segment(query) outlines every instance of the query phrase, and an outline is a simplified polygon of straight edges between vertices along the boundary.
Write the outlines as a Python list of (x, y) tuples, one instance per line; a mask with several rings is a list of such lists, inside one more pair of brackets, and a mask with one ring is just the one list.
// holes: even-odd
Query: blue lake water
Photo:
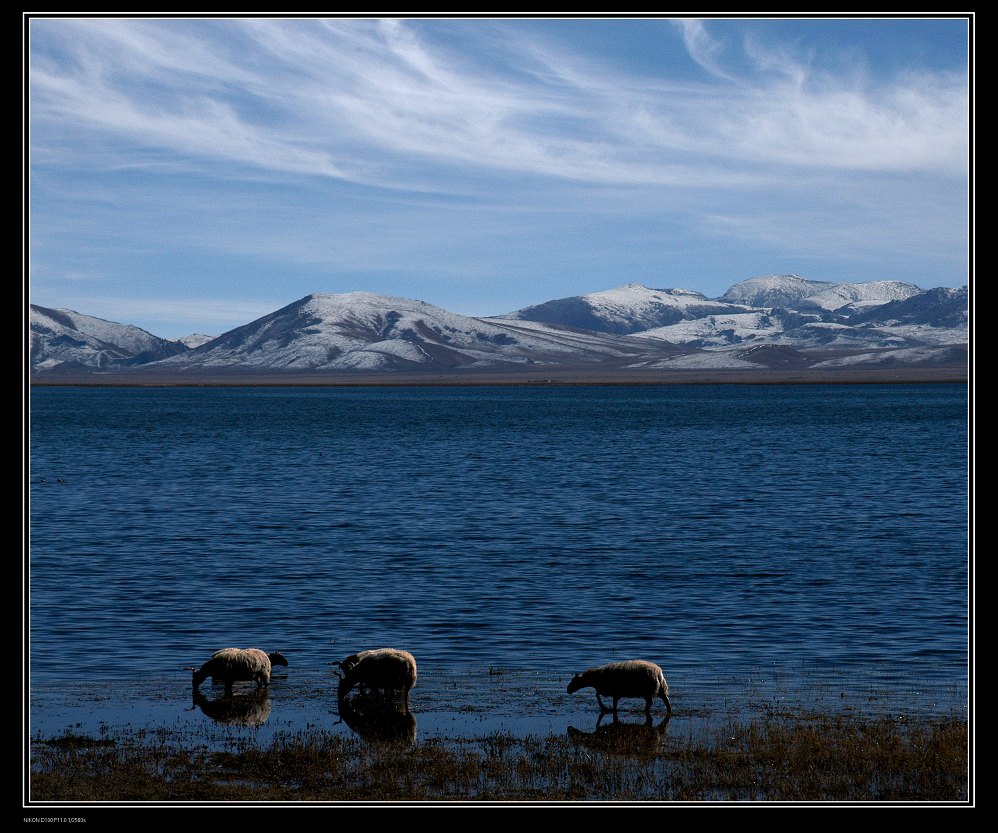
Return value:
[(442, 675), (492, 668), (543, 676), (561, 693), (572, 671), (615, 659), (642, 657), (662, 664), (673, 687), (717, 675), (749, 676), (760, 669), (800, 669), (812, 679), (862, 679), (908, 692), (926, 686), (966, 694), (968, 607), (967, 391), (960, 385), (360, 388), (35, 388), (30, 399), (30, 673), (39, 691), (84, 674), (88, 684), (183, 678), (183, 669), (227, 645), (285, 651), (296, 668), (314, 673), (357, 649), (390, 645), (406, 648)]

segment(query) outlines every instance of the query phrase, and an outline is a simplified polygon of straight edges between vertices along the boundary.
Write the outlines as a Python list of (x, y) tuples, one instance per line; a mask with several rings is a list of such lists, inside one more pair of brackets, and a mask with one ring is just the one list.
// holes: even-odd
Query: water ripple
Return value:
[(882, 665), (943, 681), (962, 676), (967, 663), (966, 395), (959, 386), (885, 386), (509, 389), (38, 389), (31, 393), (31, 669), (38, 678), (65, 676), (77, 666), (80, 651), (100, 652), (103, 675), (124, 677), (195, 662), (223, 644), (274, 646), (319, 663), (365, 646), (397, 644), (440, 663), (574, 667), (638, 654), (672, 667), (824, 663), (845, 671)]

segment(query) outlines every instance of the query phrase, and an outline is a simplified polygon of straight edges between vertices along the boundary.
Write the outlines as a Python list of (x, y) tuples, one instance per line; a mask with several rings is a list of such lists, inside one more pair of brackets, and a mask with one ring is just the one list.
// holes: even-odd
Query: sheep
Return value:
[[(569, 694), (590, 686), (595, 689), (601, 712), (611, 711), (616, 714), (618, 702), (621, 697), (644, 697), (646, 704), (645, 712), (650, 714), (653, 696), (661, 697), (670, 715), (672, 710), (668, 694), (668, 686), (661, 668), (656, 664), (641, 660), (631, 660), (611, 663), (574, 675), (567, 688)], [(601, 695), (613, 696), (613, 709), (608, 709), (601, 700)]]
[(363, 651), (349, 656), (339, 664), (344, 674), (339, 684), (338, 699), (342, 704), (351, 690), (357, 685), (369, 689), (384, 689), (387, 694), (402, 690), (404, 697), (405, 713), (409, 712), (409, 692), (417, 681), (417, 666), (413, 655), (406, 651), (392, 648), (383, 648)]
[(210, 676), (214, 682), (224, 682), (226, 696), (231, 696), (233, 682), (255, 680), (258, 688), (269, 686), (272, 665), (288, 666), (288, 660), (280, 653), (268, 653), (256, 648), (246, 649), (226, 648), (218, 651), (198, 669), (191, 668), (193, 675), (193, 688), (196, 692), (205, 679)]

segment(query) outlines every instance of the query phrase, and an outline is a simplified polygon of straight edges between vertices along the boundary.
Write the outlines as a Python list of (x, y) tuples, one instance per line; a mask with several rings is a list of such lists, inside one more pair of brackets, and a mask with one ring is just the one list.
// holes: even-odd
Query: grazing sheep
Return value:
[(280, 653), (268, 653), (256, 648), (248, 649), (226, 648), (216, 652), (200, 669), (193, 669), (193, 689), (198, 690), (203, 681), (210, 676), (214, 682), (224, 682), (226, 696), (231, 696), (233, 682), (255, 680), (258, 686), (269, 686), (272, 665), (288, 666), (288, 660)]
[[(672, 712), (667, 683), (660, 666), (640, 659), (611, 663), (576, 674), (567, 686), (568, 693), (573, 693), (583, 688), (590, 687), (595, 689), (601, 712), (611, 711), (616, 713), (618, 701), (622, 697), (637, 697), (644, 698), (646, 702), (645, 713), (650, 713), (653, 697), (659, 696), (665, 704), (668, 712)], [(613, 696), (613, 709), (608, 709), (601, 700), (601, 695)]]
[(370, 690), (383, 689), (387, 695), (402, 691), (404, 696), (405, 711), (409, 712), (409, 691), (415, 685), (417, 677), (416, 662), (412, 654), (402, 650), (391, 648), (384, 648), (363, 651), (348, 657), (339, 664), (344, 673), (339, 685), (338, 698), (341, 703), (356, 685)]

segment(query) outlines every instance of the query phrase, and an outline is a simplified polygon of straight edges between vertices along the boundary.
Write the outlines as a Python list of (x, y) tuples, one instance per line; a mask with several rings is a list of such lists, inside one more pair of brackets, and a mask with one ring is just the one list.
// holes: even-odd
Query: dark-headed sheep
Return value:
[[(672, 710), (669, 698), (668, 684), (660, 667), (653, 663), (641, 660), (631, 660), (611, 663), (576, 674), (567, 686), (568, 693), (573, 693), (583, 688), (591, 687), (595, 689), (601, 712), (611, 711), (616, 713), (619, 699), (623, 697), (636, 697), (645, 699), (646, 705), (645, 713), (650, 713), (653, 699), (656, 695), (661, 698), (670, 714)], [(602, 694), (613, 698), (612, 709), (607, 709), (601, 698)]]
[(409, 711), (409, 692), (417, 681), (417, 667), (413, 655), (406, 651), (392, 648), (384, 648), (363, 651), (348, 657), (339, 664), (343, 674), (338, 691), (338, 697), (341, 703), (356, 685), (370, 690), (383, 689), (387, 695), (393, 695), (397, 692), (402, 692), (404, 697), (405, 711)]
[(226, 648), (218, 651), (198, 669), (193, 669), (193, 687), (196, 692), (205, 679), (211, 677), (214, 682), (224, 682), (226, 695), (232, 695), (232, 686), (235, 681), (257, 681), (257, 687), (269, 686), (272, 665), (288, 666), (288, 660), (280, 653), (268, 653), (255, 648), (248, 649)]

